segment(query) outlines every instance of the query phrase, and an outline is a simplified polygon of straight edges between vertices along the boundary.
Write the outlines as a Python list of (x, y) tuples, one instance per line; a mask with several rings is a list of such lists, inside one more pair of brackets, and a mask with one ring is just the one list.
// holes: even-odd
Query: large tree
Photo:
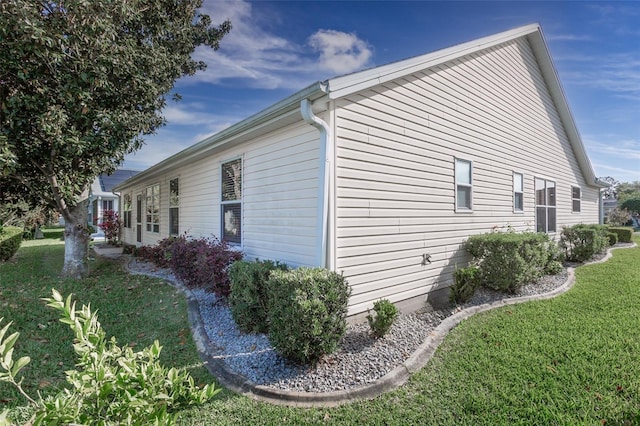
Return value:
[(141, 148), (144, 135), (150, 134), (165, 123), (161, 111), (176, 80), (205, 68), (205, 64), (191, 59), (195, 47), (202, 45), (217, 49), (221, 39), (230, 29), (229, 21), (214, 27), (209, 16), (198, 13), (202, 0), (2, 0), (0, 4), (0, 134), (6, 136), (0, 159), (15, 160), (10, 164), (0, 164), (3, 172), (59, 211), (65, 219), (65, 256), (62, 275), (79, 278), (87, 274), (86, 258), (88, 249), (87, 210), (90, 184), (98, 174), (111, 172), (122, 163), (125, 155)]

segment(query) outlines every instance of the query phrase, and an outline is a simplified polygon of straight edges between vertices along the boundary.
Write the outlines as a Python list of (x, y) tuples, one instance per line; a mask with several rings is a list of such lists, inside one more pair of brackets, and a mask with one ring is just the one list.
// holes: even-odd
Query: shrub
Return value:
[(135, 249), (133, 251), (136, 257), (152, 263), (159, 267), (166, 268), (170, 267), (169, 263), (171, 256), (171, 247), (177, 238), (184, 238), (182, 237), (171, 237), (160, 240), (155, 246), (142, 246)]
[(589, 225), (580, 224), (569, 227), (563, 227), (559, 244), (565, 253), (566, 259), (570, 261), (583, 262), (587, 261), (597, 254), (605, 251), (608, 246), (608, 228), (603, 225)]
[(462, 304), (468, 302), (472, 297), (479, 284), (479, 270), (477, 266), (471, 266), (466, 268), (457, 268), (454, 272), (454, 285), (450, 287), (450, 293), (449, 298), (450, 302), (457, 304)]
[[(632, 239), (634, 231), (633, 227), (609, 227), (608, 229), (610, 233), (614, 233), (617, 237), (617, 241), (623, 243), (628, 243), (632, 242)], [(609, 244), (612, 245), (614, 244)]]
[(236, 261), (229, 268), (229, 277), (231, 288), (229, 297), (230, 309), (233, 317), (240, 329), (245, 332), (259, 332), (264, 333), (268, 332), (268, 293), (266, 287), (271, 272), (276, 269), (284, 271), (288, 270), (287, 265), (268, 260), (260, 262), (257, 258), (255, 262), (243, 261)]
[(102, 222), (98, 225), (101, 230), (103, 230), (106, 239), (110, 244), (114, 244), (120, 239), (122, 226), (122, 222), (119, 217), (118, 213), (112, 210), (106, 210), (103, 214)]
[(276, 351), (288, 359), (304, 364), (317, 362), (322, 356), (335, 350), (346, 329), (346, 321), (347, 305), (351, 290), (345, 278), (340, 274), (321, 268), (308, 268), (303, 267), (290, 271), (273, 270), (267, 284), (269, 295), (269, 338)]
[(17, 252), (20, 247), (22, 241), (23, 235), (23, 229), (16, 227), (4, 227), (0, 233), (0, 261), (5, 261), (10, 259)]
[(630, 212), (626, 209), (621, 209), (617, 207), (611, 210), (607, 216), (607, 223), (611, 226), (622, 226), (626, 224), (632, 217)]
[(214, 238), (187, 239), (184, 235), (175, 239), (170, 247), (170, 254), (169, 265), (175, 273), (190, 288), (200, 288), (213, 292), (219, 296), (229, 296), (230, 286), (228, 271), (231, 264), (242, 259), (242, 253), (234, 250), (225, 242)]
[(608, 246), (614, 246), (618, 241), (618, 237), (617, 233), (611, 232), (607, 232), (607, 238)]
[(387, 299), (382, 299), (375, 302), (373, 307), (375, 314), (375, 318), (368, 314), (366, 317), (374, 337), (379, 338), (384, 336), (388, 332), (399, 313), (399, 311), (397, 307)]
[(515, 293), (521, 286), (538, 278), (544, 274), (551, 263), (558, 261), (558, 252), (555, 247), (555, 243), (549, 239), (549, 235), (542, 233), (494, 233), (471, 236), (465, 244), (465, 248), (473, 257), (479, 269), (477, 274), (480, 285), (509, 293)]
[(108, 340), (94, 312), (86, 304), (78, 311), (70, 296), (65, 299), (53, 289), (53, 297), (45, 299), (48, 305), (62, 314), (60, 321), (70, 326), (75, 336), (73, 347), (78, 357), (75, 370), (65, 372), (70, 389), (66, 389), (54, 397), (36, 401), (27, 395), (15, 376), (30, 362), (30, 357), (22, 357), (15, 362), (12, 357), (14, 345), (20, 334), (16, 332), (5, 338), (9, 325), (0, 330), (0, 351), (1, 367), (5, 372), (0, 374), (0, 381), (9, 382), (16, 386), (35, 408), (35, 414), (32, 425), (66, 424), (107, 425), (134, 424), (175, 424), (175, 416), (170, 412), (185, 406), (203, 404), (220, 391), (213, 384), (198, 388), (188, 372), (163, 367), (158, 360), (161, 348), (158, 342), (138, 352), (127, 346), (123, 348), (118, 346), (114, 337)]

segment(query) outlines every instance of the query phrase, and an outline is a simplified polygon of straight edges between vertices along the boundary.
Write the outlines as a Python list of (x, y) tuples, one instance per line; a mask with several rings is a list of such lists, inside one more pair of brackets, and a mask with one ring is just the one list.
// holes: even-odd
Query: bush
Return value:
[(166, 268), (170, 267), (171, 251), (171, 247), (177, 238), (175, 237), (171, 237), (160, 240), (155, 246), (142, 246), (134, 250), (133, 251), (136, 257), (152, 263), (159, 267)]
[(255, 332), (268, 333), (268, 293), (266, 287), (271, 272), (276, 269), (284, 271), (288, 270), (287, 265), (268, 260), (264, 261), (255, 260), (255, 262), (243, 261), (236, 261), (229, 268), (229, 276), (231, 291), (229, 296), (230, 310), (235, 321), (241, 330), (248, 333)]
[(631, 213), (627, 210), (616, 207), (610, 211), (606, 218), (607, 222), (610, 226), (624, 226), (627, 222), (631, 220)]
[(570, 261), (580, 262), (584, 262), (589, 260), (597, 254), (604, 252), (608, 246), (608, 228), (603, 225), (589, 225), (580, 224), (569, 227), (563, 227), (559, 244), (560, 247), (564, 250), (566, 259)]
[(375, 318), (368, 314), (366, 317), (374, 337), (379, 338), (384, 336), (388, 332), (399, 313), (398, 308), (387, 299), (382, 299), (375, 302), (373, 308), (376, 314)]
[(471, 266), (466, 268), (457, 268), (454, 272), (454, 285), (450, 287), (450, 293), (449, 298), (450, 302), (457, 304), (462, 304), (468, 302), (472, 297), (479, 284), (479, 270), (477, 266)]
[(230, 285), (228, 271), (231, 264), (242, 259), (242, 253), (234, 250), (225, 242), (215, 238), (188, 239), (185, 235), (174, 239), (170, 246), (169, 255), (169, 265), (178, 277), (190, 288), (201, 288), (224, 297), (228, 296), (230, 292)]
[(23, 229), (16, 227), (8, 227), (3, 227), (0, 233), (0, 261), (5, 261), (10, 259), (17, 252), (20, 247), (22, 241), (23, 235)]
[[(634, 231), (633, 227), (609, 227), (608, 229), (610, 233), (614, 233), (617, 237), (617, 241), (623, 243), (631, 243)], [(614, 244), (609, 244), (612, 245)]]
[(100, 229), (104, 232), (106, 240), (111, 244), (115, 244), (120, 239), (122, 227), (122, 222), (119, 217), (118, 213), (112, 210), (106, 210), (103, 214), (102, 222), (98, 225)]
[(315, 363), (324, 355), (334, 351), (345, 332), (347, 307), (351, 290), (345, 278), (340, 274), (321, 268), (308, 268), (303, 267), (290, 271), (273, 270), (267, 284), (269, 295), (269, 338), (276, 351), (288, 359), (304, 364)]
[(153, 424), (171, 425), (175, 423), (175, 416), (170, 412), (186, 406), (203, 404), (220, 391), (213, 384), (198, 388), (188, 372), (162, 366), (159, 361), (161, 347), (158, 342), (138, 352), (127, 346), (123, 347), (118, 346), (114, 337), (108, 340), (94, 312), (86, 304), (78, 311), (70, 296), (65, 300), (57, 291), (53, 290), (53, 297), (45, 299), (47, 305), (61, 313), (61, 322), (68, 324), (74, 333), (73, 349), (78, 357), (76, 369), (65, 372), (70, 389), (66, 389), (54, 397), (36, 401), (27, 395), (16, 377), (30, 361), (30, 357), (22, 357), (15, 361), (12, 357), (14, 345), (19, 336), (18, 332), (4, 338), (10, 324), (0, 330), (0, 357), (4, 373), (0, 373), (0, 381), (9, 382), (16, 386), (36, 409), (32, 425), (84, 424), (88, 425)]
[(618, 241), (618, 237), (617, 233), (611, 232), (607, 232), (607, 236), (608, 246), (614, 246)]
[(545, 274), (550, 265), (559, 260), (559, 252), (547, 234), (541, 233), (498, 233), (494, 232), (470, 237), (465, 244), (465, 248), (473, 257), (479, 269), (477, 275), (478, 282), (482, 285), (496, 290), (514, 293), (524, 284), (531, 282)]

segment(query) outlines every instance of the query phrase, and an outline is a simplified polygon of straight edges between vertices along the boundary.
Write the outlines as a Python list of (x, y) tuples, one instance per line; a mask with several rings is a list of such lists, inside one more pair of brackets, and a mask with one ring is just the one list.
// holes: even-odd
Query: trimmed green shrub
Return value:
[(3, 227), (0, 233), (0, 261), (5, 261), (10, 259), (17, 252), (20, 247), (22, 241), (22, 237), (23, 229), (16, 227)]
[(616, 233), (612, 232), (608, 232), (607, 234), (608, 246), (614, 246), (618, 241), (618, 236)]
[[(633, 227), (608, 227), (609, 232), (617, 234), (617, 241), (623, 243), (628, 243), (632, 242), (632, 238), (634, 231)], [(612, 245), (614, 244), (609, 244)]]
[(292, 361), (304, 364), (314, 364), (324, 355), (334, 351), (345, 332), (347, 307), (351, 289), (343, 275), (321, 268), (310, 268), (302, 267), (291, 271), (272, 270), (267, 286), (269, 294), (269, 339), (277, 352)]
[(479, 284), (493, 289), (510, 293), (515, 293), (521, 286), (534, 280), (545, 274), (550, 264), (559, 260), (558, 252), (555, 247), (555, 243), (549, 239), (549, 235), (542, 233), (499, 233), (493, 232), (470, 237), (465, 244), (465, 248), (473, 257), (479, 269), (477, 276)]
[(284, 271), (288, 270), (288, 265), (268, 260), (262, 261), (257, 259), (253, 262), (240, 260), (233, 263), (229, 268), (228, 274), (230, 279), (231, 291), (229, 298), (230, 309), (233, 317), (239, 328), (244, 332), (257, 332), (264, 333), (268, 332), (268, 293), (266, 287), (271, 272), (276, 269)]
[(454, 285), (450, 287), (450, 293), (449, 298), (450, 302), (457, 304), (462, 304), (468, 302), (472, 297), (479, 284), (479, 268), (476, 266), (470, 266), (466, 268), (457, 268), (454, 272)]
[(589, 225), (579, 224), (569, 227), (563, 227), (559, 244), (560, 247), (564, 250), (566, 259), (570, 261), (580, 262), (584, 262), (589, 260), (597, 254), (604, 252), (608, 246), (609, 240), (607, 235), (609, 231), (607, 227), (603, 225)]
[(377, 338), (383, 337), (388, 332), (399, 313), (399, 311), (397, 307), (387, 299), (382, 299), (375, 302), (373, 307), (375, 314), (375, 319), (372, 315), (368, 314), (366, 318), (371, 329), (373, 335)]

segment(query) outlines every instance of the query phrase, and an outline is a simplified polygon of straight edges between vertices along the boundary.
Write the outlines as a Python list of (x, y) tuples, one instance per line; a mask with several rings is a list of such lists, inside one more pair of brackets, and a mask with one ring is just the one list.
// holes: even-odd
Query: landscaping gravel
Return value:
[[(287, 391), (310, 392), (325, 392), (351, 389), (376, 381), (407, 359), (443, 319), (468, 306), (484, 304), (511, 297), (546, 293), (564, 284), (568, 276), (565, 268), (559, 275), (543, 277), (535, 283), (524, 286), (513, 296), (483, 288), (478, 289), (470, 302), (464, 305), (435, 310), (428, 305), (416, 312), (399, 316), (387, 335), (379, 339), (371, 338), (368, 323), (349, 325), (338, 350), (334, 353), (325, 357), (314, 367), (296, 365), (284, 359), (273, 350), (265, 334), (246, 334), (239, 331), (235, 324), (226, 301), (202, 290), (191, 290), (198, 301), (205, 329), (216, 351), (210, 355), (224, 361), (230, 369), (257, 384)], [(128, 266), (131, 271), (159, 277), (178, 282), (175, 276), (168, 270), (158, 268), (150, 264), (133, 259)]]

